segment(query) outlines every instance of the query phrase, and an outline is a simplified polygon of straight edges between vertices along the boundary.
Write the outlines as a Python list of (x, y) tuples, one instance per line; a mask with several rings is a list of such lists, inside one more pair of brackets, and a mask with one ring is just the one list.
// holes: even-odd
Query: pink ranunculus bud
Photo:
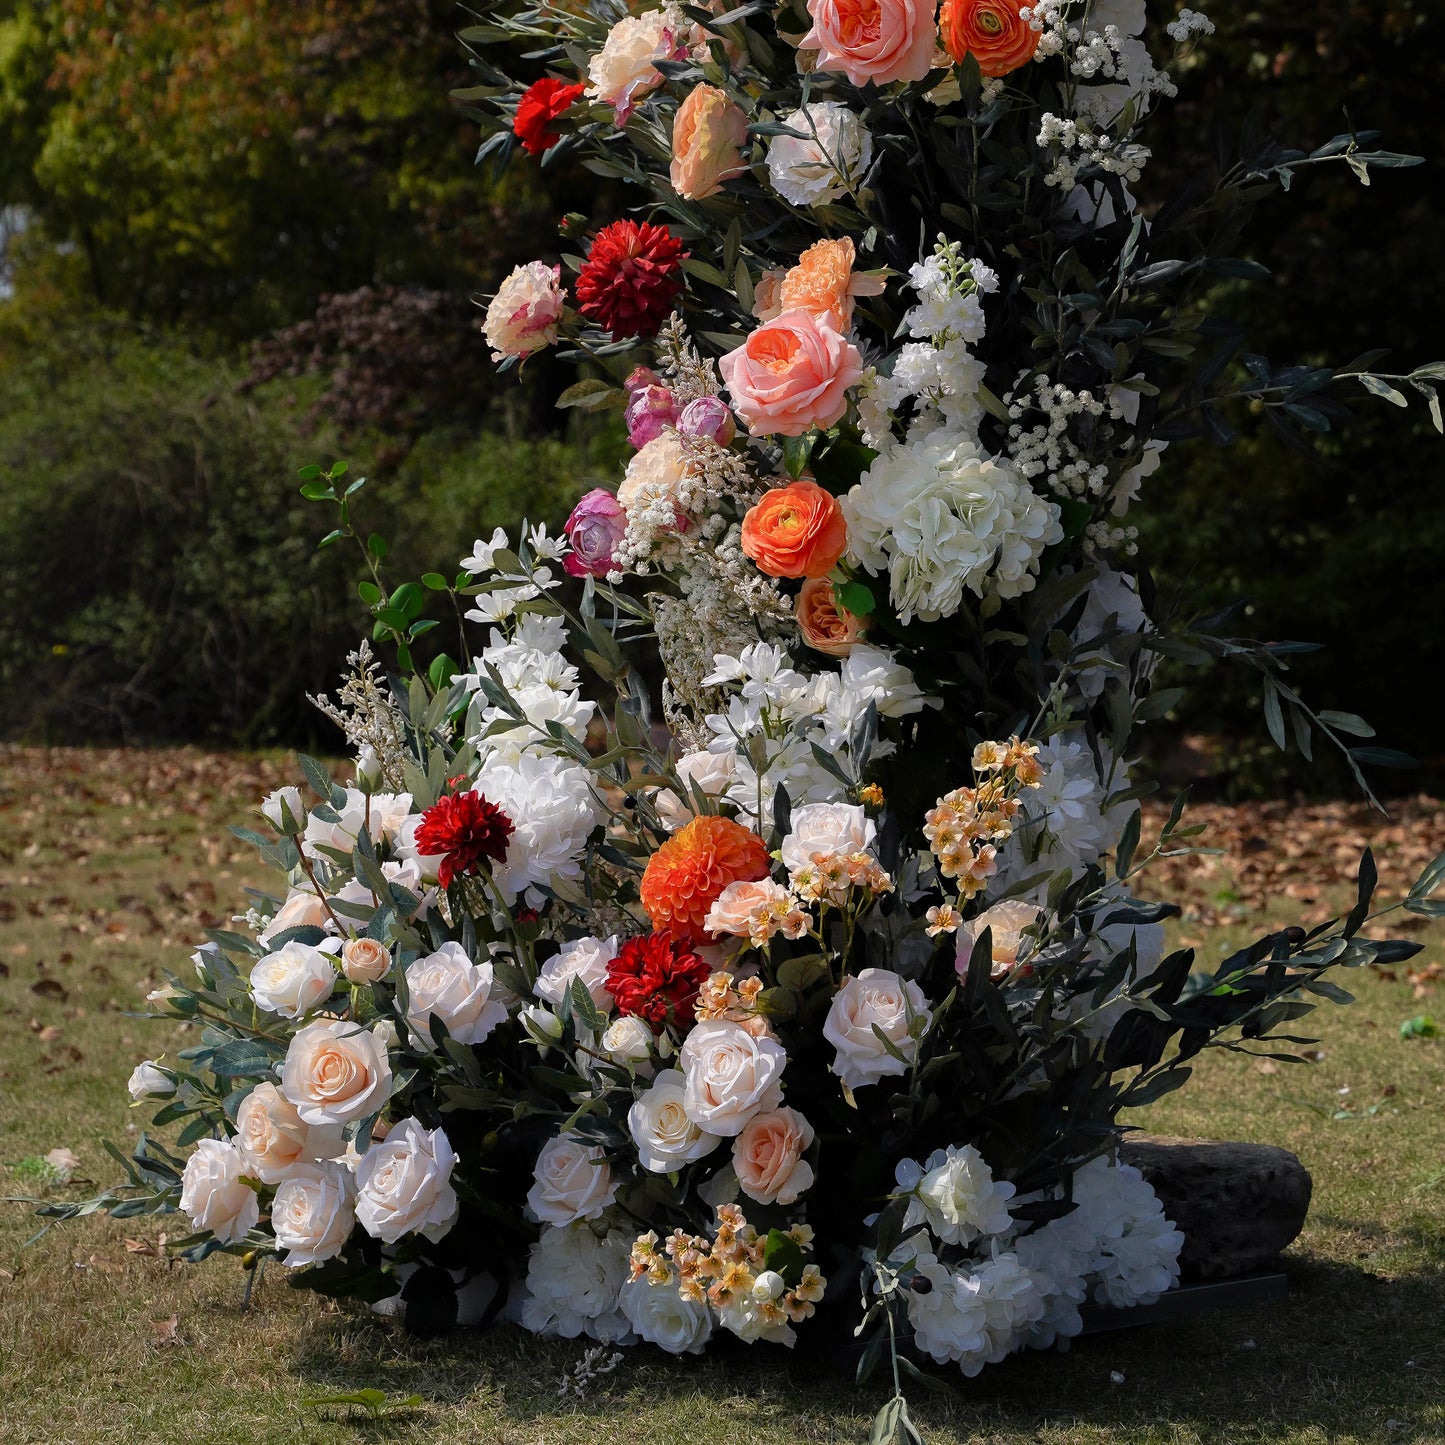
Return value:
[(664, 428), (677, 425), (678, 416), (675, 399), (672, 392), (662, 385), (649, 384), (631, 393), (624, 413), (631, 445), (639, 449), (660, 435)]
[(627, 530), (627, 514), (614, 495), (598, 487), (584, 495), (575, 506), (563, 529), (572, 549), (563, 560), (564, 569), (573, 577), (605, 576), (614, 570), (615, 553)]
[(736, 424), (731, 411), (719, 396), (701, 396), (684, 406), (676, 426), (682, 436), (710, 440), (723, 447), (729, 445), (736, 435)]

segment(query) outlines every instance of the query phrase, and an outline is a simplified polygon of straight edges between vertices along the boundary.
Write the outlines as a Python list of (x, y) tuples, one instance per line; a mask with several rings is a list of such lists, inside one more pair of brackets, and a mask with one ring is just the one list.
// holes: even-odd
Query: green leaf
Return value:
[(1321, 721), (1336, 731), (1348, 733), (1352, 735), (1367, 738), (1375, 736), (1375, 729), (1357, 715), (1331, 710), (1323, 710), (1319, 715)]
[(785, 468), (790, 478), (798, 479), (806, 468), (817, 438), (817, 432), (811, 432), (804, 436), (783, 437), (783, 447)]
[(1408, 401), (1404, 395), (1387, 382), (1366, 372), (1358, 378), (1362, 386), (1368, 391), (1402, 408), (1408, 407)]
[(790, 1287), (796, 1286), (801, 1281), (805, 1260), (804, 1252), (799, 1244), (787, 1234), (775, 1228), (767, 1234), (764, 1258), (764, 1269), (776, 1271)]
[(585, 378), (566, 388), (558, 398), (555, 404), (558, 409), (578, 408), (587, 411), (596, 411), (612, 406), (624, 404), (626, 392), (598, 378)]
[(358, 585), (358, 594), (363, 602), (370, 607), (374, 607), (381, 603), (384, 594), (377, 585), (369, 581), (360, 581)]
[(445, 591), (449, 590), (449, 584), (444, 576), (435, 572), (427, 572), (420, 579), (423, 586), (430, 590), (437, 591)]
[(1342, 933), (1345, 938), (1352, 938), (1368, 916), (1371, 900), (1379, 878), (1372, 850), (1367, 846), (1361, 857), (1357, 878), (1357, 901), (1344, 923)]
[(834, 593), (836, 602), (843, 608), (859, 617), (866, 617), (876, 609), (876, 599), (871, 589), (863, 583), (856, 581), (850, 581), (842, 584), (835, 584)]
[(1127, 820), (1116, 849), (1115, 876), (1121, 880), (1127, 878), (1140, 839), (1142, 820), (1142, 811), (1136, 808)]
[(1287, 739), (1279, 696), (1272, 682), (1266, 680), (1264, 695), (1264, 715), (1270, 736), (1281, 751), (1287, 750)]
[(308, 500), (317, 501), (331, 499), (334, 494), (329, 482), (319, 478), (306, 482), (300, 489), (301, 495)]

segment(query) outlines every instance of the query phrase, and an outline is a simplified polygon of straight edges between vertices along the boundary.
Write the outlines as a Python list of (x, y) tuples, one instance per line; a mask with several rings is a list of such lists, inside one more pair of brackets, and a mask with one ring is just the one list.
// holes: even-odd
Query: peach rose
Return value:
[(276, 1184), (290, 1175), (296, 1167), (320, 1160), (336, 1159), (346, 1151), (341, 1125), (309, 1125), (303, 1121), (295, 1107), (273, 1083), (264, 1082), (257, 1085), (241, 1102), (236, 1115), (236, 1142), (251, 1174), (265, 1183)]
[(269, 948), (271, 940), (283, 932), (300, 927), (325, 927), (329, 920), (326, 905), (313, 889), (293, 889), (277, 912), (258, 935), (258, 942), (264, 947)]
[(342, 970), (349, 981), (358, 984), (370, 984), (384, 978), (391, 968), (392, 960), (389, 950), (378, 940), (366, 937), (356, 937), (346, 941), (342, 950)]
[(805, 644), (815, 650), (831, 656), (846, 657), (864, 637), (868, 624), (866, 619), (848, 610), (837, 601), (834, 583), (826, 578), (811, 578), (804, 581), (795, 604), (795, 618)]
[(955, 62), (962, 62), (966, 55), (973, 54), (984, 77), (997, 78), (1019, 69), (1033, 58), (1041, 34), (1021, 18), (1018, 0), (944, 0), (940, 21), (943, 43)]
[(852, 238), (819, 241), (803, 252), (797, 265), (785, 273), (779, 292), (780, 310), (803, 309), (845, 333), (851, 328), (855, 296), (880, 294), (886, 286), (882, 278), (854, 275), (853, 268), (856, 253)]
[(314, 1125), (341, 1124), (379, 1112), (389, 1097), (392, 1077), (386, 1042), (382, 1033), (342, 1020), (312, 1023), (292, 1037), (283, 1065), (281, 1088), (304, 1122)]
[(721, 89), (702, 83), (690, 91), (677, 110), (672, 133), (671, 187), (682, 199), (699, 200), (715, 194), (726, 180), (739, 176), (746, 168), (742, 149), (747, 139), (748, 119)]
[(996, 981), (1006, 976), (1016, 967), (1024, 931), (1035, 924), (1042, 915), (1042, 910), (1035, 905), (1019, 900), (1005, 900), (990, 907), (958, 929), (956, 936), (956, 967), (961, 979), (966, 975), (975, 944), (985, 928), (991, 929), (992, 955), (991, 977)]
[(847, 527), (841, 507), (832, 495), (812, 481), (799, 480), (769, 491), (745, 515), (741, 531), (741, 549), (765, 574), (775, 577), (798, 578), (826, 578), (847, 547)]
[(760, 1204), (792, 1205), (814, 1182), (814, 1170), (800, 1157), (814, 1140), (814, 1131), (803, 1116), (791, 1108), (784, 1107), (755, 1115), (735, 1138), (733, 1149), (733, 1164), (742, 1191)]
[(818, 51), (816, 68), (843, 72), (854, 86), (920, 80), (930, 71), (937, 31), (934, 22), (934, 0), (809, 0), (807, 8), (814, 24), (799, 43), (799, 48)]
[(737, 411), (753, 435), (801, 436), (816, 428), (828, 428), (843, 418), (848, 406), (847, 390), (862, 380), (863, 368), (859, 351), (840, 332), (804, 309), (786, 310), (751, 333), (744, 344), (721, 358), (719, 367)]

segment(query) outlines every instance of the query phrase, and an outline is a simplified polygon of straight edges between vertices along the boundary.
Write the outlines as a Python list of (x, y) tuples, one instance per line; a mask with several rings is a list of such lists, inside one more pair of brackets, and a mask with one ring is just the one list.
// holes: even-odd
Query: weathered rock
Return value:
[(1120, 1160), (1139, 1168), (1158, 1195), (1168, 1216), (1186, 1236), (1179, 1263), (1184, 1280), (1222, 1279), (1259, 1270), (1269, 1265), (1302, 1231), (1312, 1192), (1312, 1178), (1294, 1154), (1275, 1146), (1133, 1134), (1120, 1145)]

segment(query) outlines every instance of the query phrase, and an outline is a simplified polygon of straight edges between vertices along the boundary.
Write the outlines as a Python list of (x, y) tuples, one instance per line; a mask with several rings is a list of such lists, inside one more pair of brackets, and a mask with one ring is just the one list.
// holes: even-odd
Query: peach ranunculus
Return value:
[(973, 54), (984, 77), (995, 78), (1007, 75), (1027, 64), (1034, 56), (1041, 34), (1021, 18), (1019, 0), (944, 0), (940, 18), (941, 38), (954, 62), (962, 62), (966, 55)]
[(715, 194), (725, 181), (740, 175), (747, 168), (742, 150), (747, 140), (748, 120), (742, 111), (717, 87), (700, 83), (687, 95), (676, 112), (672, 134), (672, 158), (669, 177), (673, 190), (684, 200), (700, 200)]
[(1016, 899), (1003, 901), (993, 905), (959, 928), (956, 934), (956, 968), (961, 978), (966, 975), (974, 947), (985, 928), (991, 930), (991, 978), (996, 981), (1008, 975), (1017, 965), (1025, 930), (1036, 924), (1043, 913), (1038, 906)]
[(752, 331), (745, 343), (720, 359), (719, 366), (736, 410), (754, 436), (802, 436), (816, 428), (829, 428), (846, 415), (849, 389), (863, 379), (863, 364), (858, 349), (837, 330), (805, 309), (787, 310)]
[(657, 9), (621, 19), (608, 34), (602, 48), (589, 62), (587, 98), (613, 106), (617, 125), (625, 125), (636, 102), (663, 83), (663, 74), (655, 68), (654, 61), (682, 59), (686, 52), (685, 37), (680, 35), (664, 9)]
[(852, 238), (819, 240), (802, 253), (797, 264), (785, 273), (779, 292), (780, 310), (802, 309), (831, 324), (844, 334), (851, 328), (855, 296), (881, 294), (886, 284), (881, 277), (854, 274), (853, 269), (856, 253)]
[(828, 578), (811, 578), (805, 580), (796, 600), (795, 618), (805, 645), (828, 656), (845, 657), (862, 641), (867, 629), (867, 619), (850, 611), (837, 601), (834, 584)]
[(861, 87), (871, 82), (881, 86), (897, 81), (918, 81), (931, 70), (937, 32), (934, 20), (934, 0), (809, 0), (807, 8), (814, 24), (799, 43), (800, 50), (817, 50), (816, 69), (843, 72), (852, 84)]
[(734, 1140), (733, 1163), (742, 1192), (762, 1204), (791, 1205), (813, 1184), (815, 1172), (801, 1157), (814, 1140), (814, 1131), (803, 1116), (788, 1106), (754, 1115)]
[(564, 295), (560, 282), (560, 267), (539, 260), (517, 266), (506, 278), (489, 304), (483, 328), (486, 339), (493, 349), (493, 361), (500, 362), (510, 357), (523, 359), (546, 346), (554, 344), (557, 338), (557, 325), (564, 308)]
[(741, 550), (767, 575), (782, 578), (826, 578), (847, 547), (847, 525), (837, 500), (822, 487), (809, 480), (799, 480), (769, 491), (746, 513), (741, 530)]

